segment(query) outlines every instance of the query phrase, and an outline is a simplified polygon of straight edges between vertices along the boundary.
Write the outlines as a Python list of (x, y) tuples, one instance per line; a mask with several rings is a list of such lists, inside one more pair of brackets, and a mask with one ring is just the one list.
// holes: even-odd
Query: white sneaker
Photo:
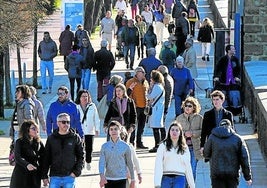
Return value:
[(91, 169), (91, 164), (90, 163), (86, 163), (86, 167), (89, 172)]

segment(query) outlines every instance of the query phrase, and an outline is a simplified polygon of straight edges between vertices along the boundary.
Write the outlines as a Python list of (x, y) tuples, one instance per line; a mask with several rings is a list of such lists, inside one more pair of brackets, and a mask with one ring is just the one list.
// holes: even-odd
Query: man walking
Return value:
[[(44, 186), (51, 185), (48, 187), (75, 187), (75, 182), (76, 177), (80, 176), (84, 165), (84, 159), (83, 144), (81, 139), (70, 126), (70, 116), (66, 113), (61, 113), (57, 115), (56, 122), (58, 127), (53, 133), (53, 134), (48, 137), (45, 148), (45, 152), (42, 176)], [(49, 177), (50, 175), (50, 181), (47, 174), (50, 169)]]
[[(53, 58), (57, 56), (57, 51), (58, 51), (56, 43), (51, 39), (49, 32), (45, 31), (43, 41), (42, 40), (39, 44), (38, 50), (38, 54), (41, 60), (40, 63), (41, 80), (42, 86), (42, 94), (51, 93), (52, 86), (53, 82), (54, 74), (54, 65)], [(47, 88), (46, 77), (46, 70), (48, 70), (49, 79), (49, 83)]]
[(106, 40), (102, 40), (101, 43), (101, 49), (95, 52), (95, 63), (93, 67), (96, 71), (96, 75), (98, 84), (97, 93), (97, 99), (99, 102), (106, 93), (106, 91), (105, 87), (109, 84), (109, 80), (111, 75), (111, 70), (114, 68), (115, 64), (115, 60), (113, 54), (109, 51), (107, 49), (108, 41)]
[(70, 124), (73, 129), (78, 132), (81, 138), (83, 138), (84, 133), (83, 132), (80, 121), (80, 114), (77, 106), (74, 102), (70, 100), (68, 96), (69, 92), (68, 88), (64, 86), (60, 86), (58, 89), (58, 100), (54, 102), (51, 104), (47, 113), (46, 124), (46, 128), (47, 134), (48, 136), (52, 134), (57, 127), (57, 116), (61, 113), (65, 113), (69, 114), (70, 118)]
[(241, 166), (242, 168), (243, 176), (249, 187), (252, 183), (252, 179), (250, 161), (249, 153), (245, 141), (231, 128), (232, 126), (231, 121), (224, 119), (220, 122), (219, 126), (213, 129), (209, 138), (207, 142), (204, 147), (204, 157), (210, 159), (210, 176), (211, 180), (212, 188), (237, 188), (239, 183), (239, 172)]
[(102, 38), (102, 40), (107, 40), (108, 42), (108, 50), (111, 51), (112, 40), (114, 36), (115, 32), (115, 22), (111, 17), (111, 11), (107, 11), (106, 14), (106, 16), (101, 20), (101, 24), (100, 35)]
[[(146, 121), (146, 117), (144, 113), (144, 109), (146, 105), (147, 99), (147, 93), (149, 88), (149, 84), (145, 77), (145, 70), (141, 67), (137, 67), (135, 70), (135, 76), (127, 81), (126, 83), (127, 93), (134, 101), (136, 106), (137, 120), (138, 123), (137, 128), (137, 134), (136, 147), (139, 149), (148, 149), (148, 147), (144, 146), (142, 140), (142, 135), (144, 131), (145, 121)], [(134, 146), (135, 137), (135, 130), (131, 133), (130, 141)]]

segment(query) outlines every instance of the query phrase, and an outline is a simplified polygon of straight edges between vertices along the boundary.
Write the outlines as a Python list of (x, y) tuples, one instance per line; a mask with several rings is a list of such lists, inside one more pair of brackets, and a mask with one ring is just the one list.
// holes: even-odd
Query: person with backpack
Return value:
[(196, 0), (191, 0), (188, 6), (187, 12), (188, 14), (188, 18), (190, 25), (190, 34), (193, 38), (195, 35), (195, 24), (199, 19), (200, 21), (200, 17), (198, 9), (196, 2)]

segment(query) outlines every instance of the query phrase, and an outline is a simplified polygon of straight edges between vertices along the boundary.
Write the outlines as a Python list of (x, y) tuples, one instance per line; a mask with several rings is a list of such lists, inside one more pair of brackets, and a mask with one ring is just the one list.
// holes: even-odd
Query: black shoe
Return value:
[(156, 153), (158, 148), (157, 147), (153, 147), (153, 148), (149, 150), (149, 153)]
[(148, 147), (147, 147), (142, 144), (143, 145), (137, 145), (137, 147), (135, 148), (140, 149), (148, 149)]
[(46, 94), (46, 91), (43, 91), (42, 94)]
[(204, 57), (203, 55), (202, 60), (205, 61), (205, 56)]
[(127, 70), (129, 67), (128, 63), (126, 66)]
[(210, 61), (209, 56), (207, 53), (207, 61)]

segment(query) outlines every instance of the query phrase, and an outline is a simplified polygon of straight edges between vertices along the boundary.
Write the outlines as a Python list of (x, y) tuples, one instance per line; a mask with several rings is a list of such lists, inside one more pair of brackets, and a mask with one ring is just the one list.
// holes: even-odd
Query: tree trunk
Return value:
[(18, 67), (18, 71), (19, 85), (23, 84), (22, 79), (22, 75), (21, 60), (20, 52), (20, 48), (17, 44), (17, 59)]
[(96, 0), (95, 5), (95, 9), (93, 10), (95, 10), (93, 14), (93, 23), (94, 27), (98, 25), (102, 11), (102, 8), (104, 4), (104, 1), (102, 0)]
[(37, 68), (37, 37), (38, 27), (37, 23), (35, 23), (34, 30), (34, 38), (33, 53), (33, 85), (37, 90), (38, 86), (38, 82), (37, 71), (38, 73)]
[(0, 52), (0, 118), (5, 118), (4, 115), (4, 53), (2, 52)]
[(5, 97), (6, 95), (5, 101), (5, 105), (9, 106), (13, 106), (13, 100), (15, 100), (11, 97), (13, 96), (11, 92), (11, 88), (10, 71), (10, 58), (9, 49), (7, 49), (3, 59), (4, 60), (4, 64), (5, 70), (4, 68), (5, 74)]
[(88, 1), (84, 2), (85, 6), (84, 24), (84, 26), (85, 30), (86, 30), (91, 33), (92, 33), (92, 29), (94, 28), (93, 16), (95, 9), (95, 1), (97, 0), (86, 0)]

